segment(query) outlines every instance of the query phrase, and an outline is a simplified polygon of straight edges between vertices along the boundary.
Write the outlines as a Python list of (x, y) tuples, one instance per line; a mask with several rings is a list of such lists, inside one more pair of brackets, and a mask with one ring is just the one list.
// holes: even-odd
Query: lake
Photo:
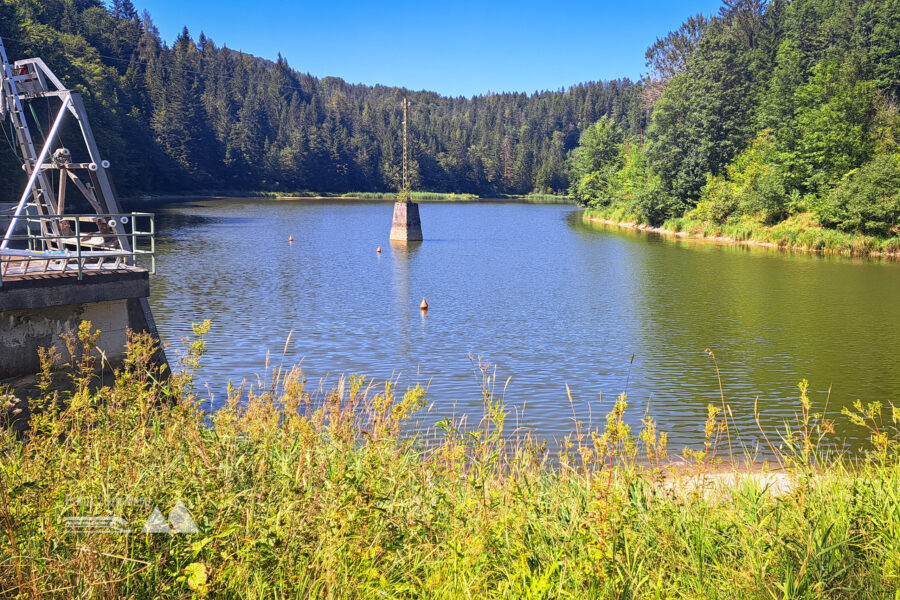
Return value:
[[(476, 420), (482, 415), (480, 360), (488, 363), (511, 411), (509, 425), (530, 428), (552, 443), (573, 430), (573, 410), (565, 390), (568, 383), (578, 418), (599, 425), (618, 394), (628, 391), (628, 420), (636, 430), (646, 410), (669, 435), (671, 450), (701, 442), (708, 403), (722, 404), (715, 365), (706, 348), (713, 350), (721, 373), (721, 385), (737, 426), (750, 445), (760, 437), (753, 413), (755, 403), (770, 434), (798, 410), (798, 380), (809, 379), (814, 410), (834, 415), (855, 399), (886, 402), (900, 399), (900, 264), (693, 242), (583, 223), (580, 210), (572, 206), (495, 203), (420, 203), (425, 243), (397, 248), (388, 241), (392, 212), (391, 202), (239, 200), (195, 200), (158, 208), (158, 273), (151, 280), (151, 306), (171, 361), (195, 322), (212, 319), (207, 354), (197, 378), (213, 393), (213, 408), (223, 401), (228, 380), (254, 382), (265, 370), (267, 352), (273, 365), (301, 363), (311, 389), (331, 387), (341, 374), (361, 373), (377, 380), (396, 379), (401, 389), (419, 383), (427, 386), (431, 411), (419, 415), (422, 428), (446, 416), (467, 414)], [(864, 436), (838, 416), (838, 433), (854, 445)], [(424, 296), (431, 307), (425, 315), (417, 308)]]

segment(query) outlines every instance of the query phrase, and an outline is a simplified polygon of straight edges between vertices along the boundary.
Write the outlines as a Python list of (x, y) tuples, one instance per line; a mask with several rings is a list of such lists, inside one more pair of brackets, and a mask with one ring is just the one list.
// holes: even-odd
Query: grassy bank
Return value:
[(534, 193), (521, 196), (514, 196), (513, 199), (522, 200), (533, 203), (562, 204), (576, 204), (575, 199), (569, 195), (543, 194)]
[[(232, 390), (224, 407), (211, 416), (200, 412), (192, 375), (204, 346), (195, 340), (170, 379), (148, 365), (149, 340), (137, 336), (113, 385), (96, 389), (91, 360), (68, 359), (66, 392), (55, 394), (49, 359), (39, 384), (46, 392), (36, 400), (31, 433), (24, 439), (0, 429), (0, 597), (267, 598), (894, 598), (900, 582), (900, 467), (896, 412), (881, 420), (881, 406), (856, 406), (846, 416), (873, 429), (873, 450), (853, 460), (827, 453), (832, 426), (814, 414), (804, 385), (798, 392), (797, 418), (771, 446), (787, 485), (771, 487), (765, 478), (740, 476), (713, 489), (700, 484), (730, 464), (727, 410), (711, 406), (702, 450), (692, 452), (682, 467), (672, 466), (663, 435), (648, 417), (639, 433), (626, 426), (627, 398), (616, 400), (601, 430), (590, 432), (578, 423), (554, 460), (536, 440), (512, 430), (488, 368), (483, 369), (483, 419), (440, 422), (431, 432), (413, 438), (402, 429), (428, 401), (421, 387), (402, 392), (352, 376), (323, 396), (309, 394), (299, 369), (275, 369), (251, 387)], [(140, 529), (153, 505), (167, 516), (179, 500), (190, 511), (199, 533), (66, 533), (74, 517), (113, 515)], [(90, 351), (94, 339), (84, 325), (78, 339)]]
[(652, 231), (668, 235), (677, 235), (684, 238), (773, 247), (794, 250), (830, 253), (851, 256), (877, 256), (900, 257), (900, 235), (886, 238), (847, 233), (821, 226), (810, 213), (795, 215), (775, 225), (766, 225), (749, 220), (733, 223), (713, 224), (684, 217), (668, 220), (659, 227), (651, 227), (620, 210), (610, 209), (587, 209), (584, 215), (585, 219)]
[[(411, 192), (410, 197), (415, 201), (423, 201), (450, 202), (457, 201), (472, 202), (484, 200), (506, 200), (523, 202), (535, 204), (574, 204), (574, 200), (569, 196), (546, 194), (506, 195), (500, 194), (488, 196), (480, 196), (473, 194), (463, 194), (432, 192)], [(330, 197), (353, 199), (392, 200), (399, 198), (396, 193), (381, 193), (351, 192)], [(279, 196), (283, 198), (289, 198), (292, 196)]]

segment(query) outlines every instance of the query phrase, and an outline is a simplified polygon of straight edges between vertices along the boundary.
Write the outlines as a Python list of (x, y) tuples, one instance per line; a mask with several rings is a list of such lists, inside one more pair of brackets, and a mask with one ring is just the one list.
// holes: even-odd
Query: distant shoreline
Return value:
[[(198, 199), (255, 198), (263, 198), (286, 201), (297, 201), (308, 200), (312, 201), (333, 200), (376, 201), (398, 200), (397, 192), (352, 192), (337, 194), (314, 192), (290, 192), (215, 190), (201, 190), (196, 192), (177, 194), (144, 194), (122, 198), (127, 203), (149, 203)], [(410, 200), (417, 202), (468, 202), (499, 201), (522, 202), (538, 204), (576, 204), (573, 198), (567, 196), (531, 194), (527, 195), (501, 195), (480, 196), (472, 194), (439, 193), (434, 192), (413, 192)]]

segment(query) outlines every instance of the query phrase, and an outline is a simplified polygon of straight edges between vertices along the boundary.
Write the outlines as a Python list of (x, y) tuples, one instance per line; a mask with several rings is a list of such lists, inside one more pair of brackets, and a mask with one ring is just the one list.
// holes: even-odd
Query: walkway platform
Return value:
[(39, 309), (54, 306), (81, 304), (133, 298), (145, 298), (149, 296), (149, 271), (140, 267), (121, 267), (107, 270), (83, 270), (81, 280), (79, 280), (77, 271), (52, 271), (22, 274), (11, 274), (4, 276), (0, 293), (0, 312), (16, 310)]

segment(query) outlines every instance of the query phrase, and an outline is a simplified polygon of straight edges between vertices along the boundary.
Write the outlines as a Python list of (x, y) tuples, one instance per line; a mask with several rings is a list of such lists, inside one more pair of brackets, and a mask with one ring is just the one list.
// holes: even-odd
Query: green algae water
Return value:
[[(308, 380), (326, 389), (342, 374), (362, 373), (375, 380), (394, 379), (401, 386), (427, 384), (430, 409), (418, 417), (422, 428), (448, 416), (482, 415), (481, 366), (487, 362), (510, 411), (507, 428), (530, 429), (551, 442), (573, 431), (574, 417), (600, 427), (617, 394), (628, 393), (630, 425), (636, 430), (647, 411), (669, 435), (672, 449), (701, 443), (708, 404), (722, 404), (711, 349), (717, 359), (726, 401), (732, 408), (736, 433), (752, 448), (760, 437), (753, 413), (757, 405), (762, 425), (771, 436), (798, 410), (798, 380), (809, 379), (814, 410), (836, 417), (838, 433), (852, 445), (863, 444), (862, 434), (836, 415), (853, 400), (900, 402), (900, 264), (691, 242), (582, 223), (581, 212), (572, 206), (505, 203), (421, 203), (424, 244), (397, 248), (388, 241), (392, 212), (391, 202), (237, 200), (196, 200), (159, 209), (158, 273), (152, 281), (152, 309), (171, 360), (196, 321), (213, 319), (206, 358), (198, 377), (213, 395), (212, 410), (224, 400), (227, 382), (254, 384), (275, 366), (300, 363)], [(424, 296), (431, 308), (425, 315), (417, 308)]]

